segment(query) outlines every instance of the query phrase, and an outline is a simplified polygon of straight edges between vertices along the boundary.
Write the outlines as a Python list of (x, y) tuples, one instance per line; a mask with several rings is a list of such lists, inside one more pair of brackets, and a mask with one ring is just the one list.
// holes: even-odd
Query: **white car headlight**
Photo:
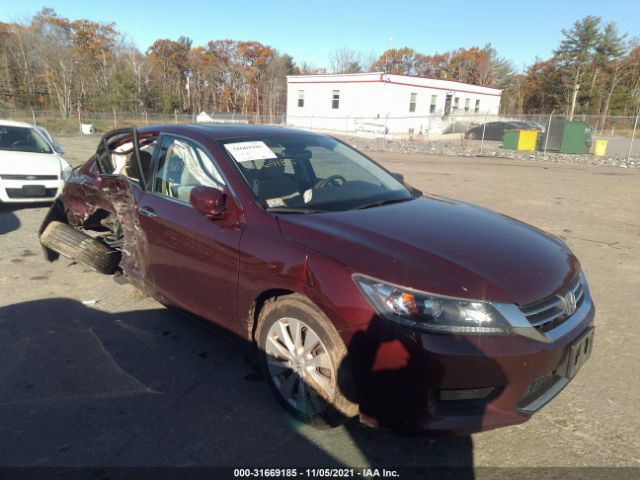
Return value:
[(61, 172), (61, 178), (66, 182), (70, 176), (73, 170), (73, 169), (63, 158), (59, 157), (58, 157), (60, 162)]
[(66, 182), (70, 176), (73, 170), (72, 167), (68, 166), (64, 168), (61, 173), (61, 178)]
[(415, 329), (431, 333), (505, 335), (511, 333), (511, 325), (498, 310), (489, 302), (454, 298), (435, 295), (395, 285), (363, 275), (357, 274), (352, 278), (363, 294), (378, 314), (387, 319)]

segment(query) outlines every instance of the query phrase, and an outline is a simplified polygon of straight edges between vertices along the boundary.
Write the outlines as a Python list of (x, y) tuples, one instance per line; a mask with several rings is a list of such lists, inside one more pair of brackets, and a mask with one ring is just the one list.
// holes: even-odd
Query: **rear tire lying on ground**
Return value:
[(118, 266), (120, 256), (117, 251), (113, 250), (99, 240), (89, 236), (69, 225), (58, 221), (52, 221), (41, 234), (40, 239), (42, 245), (64, 256), (75, 260), (101, 273), (108, 274), (114, 273)]

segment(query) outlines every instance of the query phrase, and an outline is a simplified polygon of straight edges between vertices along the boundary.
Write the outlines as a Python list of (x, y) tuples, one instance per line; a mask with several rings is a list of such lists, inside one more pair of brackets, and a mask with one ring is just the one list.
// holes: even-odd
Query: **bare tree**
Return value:
[(344, 47), (336, 50), (329, 55), (330, 62), (330, 66), (332, 73), (359, 73), (363, 71), (362, 62), (362, 58), (359, 53)]

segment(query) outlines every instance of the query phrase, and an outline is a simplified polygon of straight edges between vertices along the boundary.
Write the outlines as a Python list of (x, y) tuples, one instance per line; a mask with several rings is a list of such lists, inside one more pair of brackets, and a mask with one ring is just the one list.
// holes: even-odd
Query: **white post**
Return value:
[(550, 132), (550, 128), (552, 117), (553, 114), (555, 109), (553, 109), (549, 117), (549, 119), (547, 127), (545, 134), (545, 141), (544, 146), (543, 157), (546, 158), (546, 155), (548, 140)]
[(388, 118), (389, 114), (388, 113), (385, 115), (384, 130), (384, 137), (383, 137), (386, 141), (387, 137), (387, 133), (388, 127), (387, 129)]
[(114, 129), (118, 128), (117, 127), (117, 120), (116, 111), (114, 110), (112, 110), (113, 114)]
[(627, 160), (628, 161), (629, 161), (631, 157), (633, 144), (638, 123), (638, 118), (639, 120), (640, 115), (636, 115), (635, 121), (630, 144)]
[(36, 125), (36, 121), (35, 110), (32, 106), (31, 108), (33, 123), (34, 127)]
[(177, 109), (174, 109), (174, 123), (177, 124), (178, 122), (177, 113)]
[(480, 150), (480, 154), (481, 156), (483, 152), (483, 148), (484, 142), (485, 132), (487, 120), (487, 115), (485, 115), (484, 120), (482, 132), (481, 145)]
[(148, 125), (148, 115), (146, 111), (144, 111), (145, 121), (145, 125)]

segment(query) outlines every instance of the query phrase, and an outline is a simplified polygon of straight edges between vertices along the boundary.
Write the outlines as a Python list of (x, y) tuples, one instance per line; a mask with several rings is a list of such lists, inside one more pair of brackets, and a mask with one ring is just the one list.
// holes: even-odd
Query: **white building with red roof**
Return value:
[(502, 90), (447, 80), (372, 72), (351, 74), (296, 75), (287, 77), (287, 124), (304, 128), (349, 132), (402, 133), (440, 132), (453, 122), (478, 121), (478, 117), (498, 114)]

